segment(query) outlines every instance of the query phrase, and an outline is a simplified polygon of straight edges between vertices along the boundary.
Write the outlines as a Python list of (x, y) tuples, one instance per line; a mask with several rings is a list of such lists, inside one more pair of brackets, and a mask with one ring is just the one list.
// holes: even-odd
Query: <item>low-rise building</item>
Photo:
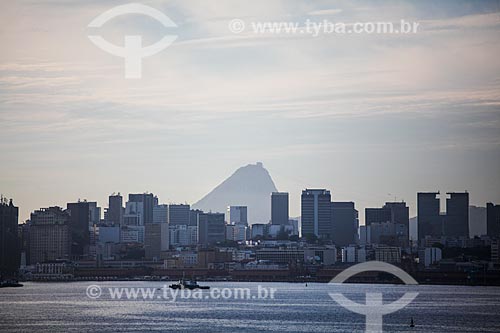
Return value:
[(402, 262), (401, 261), (401, 248), (399, 247), (387, 246), (376, 246), (374, 249), (375, 256), (375, 260), (389, 263), (393, 264)]

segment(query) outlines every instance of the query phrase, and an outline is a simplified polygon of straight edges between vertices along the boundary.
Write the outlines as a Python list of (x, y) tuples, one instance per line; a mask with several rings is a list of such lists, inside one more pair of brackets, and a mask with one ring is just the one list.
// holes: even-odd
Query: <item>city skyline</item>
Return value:
[(113, 331), (231, 332), (386, 332), (465, 332), (500, 329), (500, 0), (133, 0), (0, 0), (0, 285), (0, 330), (16, 332)]
[[(1, 45), (8, 45), (0, 55), (2, 79), (0, 83), (0, 154), (0, 192), (17, 199), (22, 220), (28, 217), (30, 210), (82, 197), (104, 202), (109, 191), (138, 192), (151, 191), (168, 202), (196, 202), (241, 165), (262, 160), (271, 173), (279, 190), (290, 192), (291, 217), (299, 215), (300, 191), (304, 188), (324, 187), (331, 189), (336, 200), (355, 200), (359, 207), (375, 207), (395, 197), (406, 200), (414, 213), (416, 191), (470, 191), (472, 205), (500, 201), (499, 94), (498, 6), (492, 1), (434, 3), (429, 1), (378, 2), (376, 6), (368, 1), (311, 2), (307, 1), (240, 2), (220, 1), (216, 6), (208, 2), (143, 1), (169, 16), (179, 27), (166, 30), (179, 36), (168, 49), (144, 60), (141, 80), (123, 79), (123, 60), (105, 53), (90, 42), (87, 36), (96, 30), (118, 46), (126, 34), (144, 34), (145, 45), (155, 42), (166, 33), (164, 27), (137, 14), (115, 19), (98, 29), (86, 28), (91, 20), (122, 1), (75, 1), (67, 7), (61, 1), (30, 1), (1, 2), (0, 13), (4, 33), (0, 35)], [(252, 21), (330, 21), (335, 22), (398, 21), (402, 18), (420, 23), (419, 33), (401, 36), (379, 34), (340, 36), (255, 35), (248, 31)], [(235, 17), (246, 21), (248, 30), (237, 35), (228, 31), (228, 22)], [(16, 17), (23, 12), (23, 21)]]
[[(379, 202), (371, 201), (375, 203), (363, 207), (356, 198), (340, 198), (335, 195), (335, 191), (325, 186), (319, 186), (315, 188), (325, 188), (331, 192), (332, 200), (337, 202), (344, 201), (350, 201), (354, 202), (359, 210), (360, 224), (364, 225), (366, 220), (365, 209), (371, 209), (371, 207), (380, 207), (387, 203), (405, 202), (409, 206), (410, 218), (417, 217), (417, 193), (440, 193), (438, 202), (440, 206), (440, 213), (446, 213), (446, 198), (448, 193), (461, 192), (468, 192), (470, 197), (469, 206), (486, 207), (487, 202), (500, 202), (500, 200), (493, 200), (489, 199), (484, 202), (473, 201), (479, 197), (466, 190), (458, 191), (449, 191), (446, 189), (440, 190), (434, 188), (428, 191), (415, 191), (413, 200), (407, 200), (403, 198), (393, 197), (388, 193), (386, 198)], [(15, 197), (16, 205), (19, 206), (19, 224), (29, 219), (29, 217), (32, 212), (40, 208), (56, 206), (63, 207), (69, 202), (84, 201), (95, 202), (102, 207), (106, 206), (102, 203), (107, 203), (110, 196), (114, 196), (118, 193), (123, 193), (123, 195), (128, 195), (132, 194), (136, 196), (151, 195), (160, 198), (160, 204), (166, 204), (193, 205), (197, 200), (193, 202), (184, 201), (166, 200), (162, 198), (156, 192), (148, 191), (137, 191), (133, 192), (119, 191), (114, 191), (107, 194), (99, 194), (99, 197), (103, 197), (106, 199), (100, 200), (90, 197), (80, 196), (75, 199), (65, 199), (61, 202), (54, 202), (47, 198), (46, 204), (39, 207), (27, 208), (23, 208)], [(288, 193), (290, 202), (297, 202), (297, 207), (293, 207), (293, 205), (289, 203), (289, 213), (290, 218), (294, 218), (301, 217), (300, 210), (301, 210), (300, 197), (294, 198), (289, 194), (295, 191), (284, 191), (280, 189), (280, 193)], [(248, 221), (252, 223), (266, 223), (269, 221)], [(269, 201), (271, 202), (273, 191), (269, 195)], [(6, 198), (12, 198), (11, 196), (1, 193)], [(271, 216), (272, 210), (269, 208), (269, 215)], [(103, 212), (101, 212), (100, 217), (104, 217)], [(303, 187), (300, 192), (308, 187)], [(292, 214), (294, 210), (298, 214)], [(27, 217), (23, 218), (23, 212)], [(244, 205), (247, 203), (243, 202), (240, 204)], [(218, 213), (225, 213), (224, 210)]]

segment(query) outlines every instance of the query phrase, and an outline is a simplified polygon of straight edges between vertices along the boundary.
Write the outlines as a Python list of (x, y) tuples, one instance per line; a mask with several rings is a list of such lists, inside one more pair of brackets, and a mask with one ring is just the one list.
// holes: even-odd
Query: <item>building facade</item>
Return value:
[(418, 234), (418, 239), (420, 243), (427, 236), (437, 238), (443, 236), (443, 228), (442, 217), (440, 213), (440, 205), (439, 192), (421, 192), (417, 194), (417, 212)]
[(0, 204), (0, 277), (14, 276), (18, 271), (20, 263), (20, 244), (18, 236), (18, 217), (19, 211), (18, 207), (14, 206), (12, 200), (8, 202), (2, 197)]
[(492, 203), (487, 203), (487, 208), (486, 206), (487, 211), (486, 216), (487, 214), (487, 235), (491, 238), (493, 238), (500, 239), (500, 205), (496, 205)]
[(79, 201), (75, 203), (67, 203), (67, 210), (69, 214), (69, 225), (71, 233), (71, 254), (75, 259), (79, 259), (88, 254), (90, 243), (90, 235), (91, 215), (90, 204), (86, 201)]
[(168, 223), (171, 225), (189, 225), (190, 223), (190, 205), (184, 204), (170, 204), (168, 207)]
[(206, 246), (215, 244), (219, 242), (224, 242), (226, 237), (226, 230), (225, 215), (222, 213), (204, 213), (199, 215), (198, 228), (198, 243)]
[(469, 193), (465, 192), (448, 192), (446, 202), (446, 214), (443, 223), (443, 229), (445, 237), (457, 237), (455, 238), (464, 237), (469, 238)]
[(355, 208), (354, 202), (331, 202), (332, 226), (332, 239), (337, 246), (345, 246), (357, 243), (357, 236), (359, 224), (358, 216), (358, 212)]
[(66, 260), (70, 259), (72, 255), (71, 250), (72, 237), (70, 225), (71, 221), (71, 217), (68, 212), (63, 210), (59, 207), (49, 207), (35, 211), (31, 214), (29, 232), (29, 252), (30, 264), (36, 264), (59, 259)]
[(324, 239), (331, 239), (332, 235), (331, 204), (331, 196), (330, 191), (323, 189), (306, 189), (302, 191), (301, 200), (302, 237), (309, 237), (313, 236)]
[(237, 224), (248, 225), (248, 221), (247, 206), (229, 206), (227, 209), (228, 216), (228, 220), (227, 220), (229, 224)]
[(143, 224), (146, 224), (153, 223), (153, 207), (155, 206), (155, 202), (157, 202), (157, 200), (152, 193), (143, 193), (141, 194), (129, 194), (129, 198), (128, 202), (142, 203), (143, 209)]
[(122, 225), (123, 223), (123, 215), (124, 211), (123, 204), (123, 197), (122, 197), (119, 192), (117, 195), (113, 194), (109, 196), (108, 201), (108, 208), (107, 212), (106, 221), (108, 224), (115, 225)]
[(271, 195), (271, 224), (276, 225), (283, 225), (288, 224), (289, 218), (289, 193), (285, 192), (273, 192)]

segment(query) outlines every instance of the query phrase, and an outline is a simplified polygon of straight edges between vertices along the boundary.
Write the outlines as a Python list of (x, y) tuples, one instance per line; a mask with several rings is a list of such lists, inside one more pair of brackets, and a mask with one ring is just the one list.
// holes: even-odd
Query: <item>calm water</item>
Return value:
[[(364, 317), (350, 312), (340, 306), (329, 297), (328, 292), (339, 291), (359, 303), (364, 303), (366, 291), (384, 293), (384, 301), (394, 300), (402, 296), (405, 290), (419, 291), (419, 296), (409, 306), (397, 312), (384, 316), (384, 332), (500, 332), (500, 288), (486, 287), (419, 286), (414, 287), (383, 285), (350, 285), (333, 286), (325, 284), (311, 284), (273, 283), (261, 283), (265, 287), (277, 289), (274, 299), (250, 300), (177, 299), (174, 303), (164, 299), (142, 300), (112, 300), (106, 290), (110, 287), (133, 287), (162, 288), (163, 282), (77, 282), (73, 283), (25, 283), (25, 288), (0, 288), (0, 332), (33, 332), (132, 331), (233, 332), (237, 331), (268, 332), (364, 332)], [(250, 288), (253, 295), (257, 295), (257, 283), (237, 283), (209, 282), (211, 288)], [(92, 300), (86, 296), (87, 286), (98, 283), (104, 292), (98, 300)], [(411, 330), (408, 325), (413, 316), (417, 326)], [(210, 292), (202, 291), (205, 296)], [(159, 295), (164, 291), (158, 290)]]

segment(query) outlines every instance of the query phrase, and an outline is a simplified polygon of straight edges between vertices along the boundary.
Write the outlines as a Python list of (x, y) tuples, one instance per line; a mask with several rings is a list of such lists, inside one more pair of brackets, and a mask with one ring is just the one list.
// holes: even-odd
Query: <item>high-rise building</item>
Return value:
[(421, 192), (417, 194), (417, 212), (418, 234), (419, 243), (427, 236), (431, 236), (433, 238), (440, 238), (443, 234), (442, 216), (440, 214), (440, 207), (439, 192)]
[(144, 237), (145, 251), (145, 255), (146, 259), (159, 260), (161, 256), (161, 252), (168, 251), (169, 247), (169, 225), (166, 223), (152, 223), (145, 225), (145, 233)]
[(449, 196), (446, 200), (446, 213), (444, 221), (444, 235), (448, 237), (462, 237), (469, 238), (469, 194), (466, 192), (448, 192), (447, 195)]
[(354, 202), (331, 202), (332, 220), (332, 239), (337, 246), (346, 246), (352, 244), (356, 244), (359, 224), (358, 217), (358, 212), (355, 208)]
[(90, 229), (91, 221), (90, 204), (86, 201), (79, 201), (75, 203), (67, 203), (67, 209), (70, 216), (70, 224), (69, 224), (71, 235), (72, 244), (71, 249), (71, 255), (75, 258), (80, 258), (88, 253), (88, 248), (90, 244)]
[(496, 205), (492, 203), (487, 203), (487, 235), (491, 238), (495, 238), (500, 239), (500, 205)]
[(289, 194), (286, 192), (273, 192), (271, 195), (271, 224), (276, 225), (284, 225), (288, 224), (289, 218)]
[(190, 205), (186, 204), (170, 204), (168, 207), (168, 223), (171, 225), (189, 225), (190, 223)]
[(331, 206), (331, 196), (330, 191), (323, 189), (306, 189), (302, 191), (301, 200), (302, 235), (302, 236), (307, 237), (315, 236), (319, 238), (327, 239), (331, 239), (332, 235)]
[(373, 244), (381, 244), (389, 246), (393, 246), (404, 247), (408, 245), (408, 229), (404, 224), (391, 222), (382, 222), (380, 223), (373, 223), (366, 227), (369, 231), (370, 238), (368, 243)]
[(409, 208), (404, 201), (400, 201), (402, 202), (386, 202), (384, 206), (384, 208), (389, 209), (391, 212), (391, 222), (397, 224), (403, 224), (408, 230), (409, 226)]
[(98, 226), (101, 220), (101, 208), (97, 206), (97, 202), (88, 202), (89, 204), (89, 215), (90, 213), (89, 220), (89, 229), (91, 229), (94, 225)]
[(20, 262), (20, 246), (18, 236), (18, 207), (14, 206), (12, 200), (8, 202), (2, 197), (0, 201), (0, 276), (5, 277), (15, 276), (19, 268)]
[(365, 225), (368, 226), (372, 224), (373, 223), (379, 223), (390, 222), (391, 220), (391, 211), (390, 209), (386, 207), (381, 207), (383, 208), (365, 208)]
[(197, 226), (198, 224), (199, 214), (201, 214), (204, 212), (198, 209), (194, 209), (190, 210), (190, 216), (189, 225), (192, 226)]
[(469, 205), (469, 233), (470, 238), (474, 238), (476, 236), (480, 236), (487, 235), (487, 208), (473, 205)]
[[(34, 211), (31, 215), (29, 231), (29, 252), (30, 264), (34, 264), (59, 259), (70, 259), (71, 253), (71, 220), (74, 216), (70, 216), (68, 211), (64, 211), (59, 207), (49, 207)], [(78, 206), (72, 205), (73, 210), (72, 214), (77, 214), (79, 209), (85, 205)], [(77, 241), (81, 241), (80, 237)], [(78, 243), (79, 246), (83, 244)]]
[(443, 236), (454, 238), (469, 238), (469, 194), (466, 192), (448, 192), (446, 202), (446, 213), (442, 214), (440, 211), (440, 205), (439, 192), (430, 192), (426, 193), (417, 193), (417, 211), (418, 233), (418, 238), (420, 242), (427, 236), (434, 238), (439, 238)]
[(225, 227), (226, 225), (225, 221), (225, 217), (223, 213), (204, 213), (199, 215), (198, 228), (198, 240), (199, 244), (204, 245), (212, 245), (218, 242), (225, 242), (226, 231)]
[[(365, 225), (368, 227), (373, 224), (377, 224), (377, 226), (385, 226), (389, 228), (389, 230), (397, 230), (397, 234), (391, 235), (398, 240), (398, 244), (404, 246), (408, 243), (409, 237), (408, 230), (409, 232), (409, 208), (404, 201), (399, 202), (386, 202), (384, 206), (380, 208), (365, 208)], [(401, 231), (405, 231), (406, 235), (400, 235)], [(386, 224), (388, 223), (393, 224), (389, 226)]]
[(248, 225), (247, 212), (247, 206), (229, 206), (227, 207), (228, 219), (228, 223), (231, 224), (239, 224)]
[(142, 202), (130, 201), (126, 203), (125, 211), (123, 217), (123, 225), (128, 226), (144, 226), (144, 203)]
[(168, 223), (168, 205), (164, 204), (160, 205), (158, 205), (154, 206), (153, 211), (153, 223), (157, 224), (160, 223)]
[(123, 204), (123, 197), (122, 197), (119, 192), (117, 195), (113, 194), (109, 196), (109, 199), (107, 215), (107, 223), (109, 224), (118, 226), (123, 224), (123, 215), (124, 211)]
[(151, 193), (145, 193), (141, 194), (129, 194), (129, 202), (138, 202), (143, 203), (143, 222), (144, 224), (153, 223), (153, 208), (157, 202), (157, 198)]

